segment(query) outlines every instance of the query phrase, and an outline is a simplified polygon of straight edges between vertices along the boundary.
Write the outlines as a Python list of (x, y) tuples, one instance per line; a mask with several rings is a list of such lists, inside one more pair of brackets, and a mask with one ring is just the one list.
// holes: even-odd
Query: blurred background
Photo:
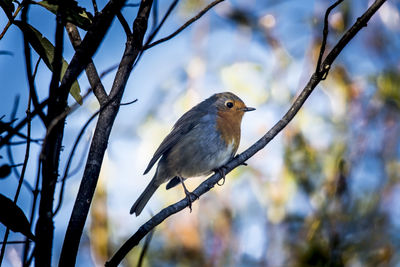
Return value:
[[(169, 218), (156, 228), (144, 259), (144, 266), (400, 266), (400, 0), (391, 0), (386, 2), (368, 24), (346, 47), (334, 63), (327, 79), (318, 86), (292, 122), (264, 149), (228, 175), (225, 184), (210, 191), (193, 204), (193, 211), (185, 210)], [(321, 42), (324, 12), (333, 1), (255, 0), (230, 0), (220, 4), (175, 38), (146, 51), (132, 73), (125, 92), (123, 102), (139, 99), (136, 103), (121, 107), (113, 129), (95, 196), (80, 247), (77, 266), (101, 266), (144, 223), (163, 208), (183, 198), (184, 194), (180, 185), (168, 191), (161, 186), (139, 217), (129, 215), (129, 209), (151, 179), (154, 171), (145, 176), (141, 175), (155, 150), (176, 121), (185, 111), (216, 92), (231, 91), (241, 97), (248, 106), (256, 107), (257, 111), (246, 114), (242, 124), (242, 137), (239, 153), (256, 141), (282, 117), (314, 71)], [(8, 120), (13, 109), (17, 118), (24, 118), (28, 99), (22, 35), (16, 27), (11, 27), (0, 43), (0, 50), (10, 52), (1, 55), (0, 66), (1, 101), (0, 114)], [(72, 163), (72, 173), (68, 179), (61, 209), (55, 219), (54, 265), (56, 266), (68, 222), (81, 178), (91, 136), (96, 123), (92, 123), (85, 133)], [(346, 0), (332, 12), (329, 21), (328, 51), (373, 1)], [(126, 39), (121, 25), (116, 20), (93, 59), (100, 74), (120, 61)], [(95, 97), (89, 96), (81, 107), (67, 118), (60, 173), (64, 172), (66, 161), (81, 127), (99, 107)], [(198, 0), (183, 0), (156, 37), (161, 38), (171, 33), (212, 1)], [(55, 22), (55, 16), (34, 5), (29, 12), (29, 21), (54, 44)], [(40, 100), (47, 97), (51, 74), (42, 62), (38, 69), (36, 84)], [(0, 151), (0, 164), (9, 163), (11, 153), (16, 164), (24, 161), (25, 145), (16, 145)], [(26, 181), (33, 186), (36, 175), (40, 145), (32, 144)], [(20, 266), (22, 244), (7, 245), (4, 266)], [(17, 172), (0, 181), (0, 193), (13, 198), (17, 185)], [(17, 204), (29, 215), (32, 198), (25, 185)], [(143, 246), (143, 242), (123, 261), (123, 266), (136, 266)], [(44, 126), (35, 118), (31, 137), (39, 139), (44, 137)], [(137, 13), (137, 7), (127, 7), (122, 11), (130, 26)], [(158, 19), (162, 18), (172, 1), (158, 1)], [(65, 38), (64, 56), (69, 62), (74, 52), (69, 40)], [(111, 86), (115, 71), (101, 79), (107, 91)], [(205, 177), (187, 180), (187, 187), (192, 191)], [(90, 87), (83, 74), (78, 80), (83, 94)], [(90, 1), (79, 1), (88, 11), (93, 12)], [(22, 235), (12, 232), (9, 240), (22, 240)], [(1, 14), (0, 29), (6, 25), (7, 18)], [(4, 235), (5, 227), (0, 224), (0, 237)], [(99, 9), (105, 5), (105, 1), (98, 1)]]

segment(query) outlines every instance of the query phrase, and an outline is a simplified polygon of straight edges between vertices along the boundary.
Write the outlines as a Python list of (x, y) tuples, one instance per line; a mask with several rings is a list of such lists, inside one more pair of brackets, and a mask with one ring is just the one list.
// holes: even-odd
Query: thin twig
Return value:
[[(81, 169), (84, 164), (87, 153), (89, 149), (90, 141), (87, 141), (89, 142), (86, 142), (85, 146), (79, 160), (78, 159), (78, 163), (75, 168), (70, 171), (69, 172), (67, 178), (67, 179), (73, 176)], [(91, 136), (89, 136), (89, 140), (91, 139)]]
[[(15, 121), (16, 114), (18, 109), (20, 97), (21, 96), (17, 95), (14, 100), (13, 108), (11, 112), (10, 117), (11, 122)], [(7, 148), (7, 154), (10, 164), (11, 165), (15, 165), (15, 163), (12, 151), (11, 146), (8, 145)], [(19, 171), (15, 168), (12, 169), (18, 180), (20, 176), (20, 175)]]
[[(31, 52), (28, 39), (27, 39), (25, 33), (24, 36), (24, 48), (25, 62), (29, 88), (33, 105), (42, 122), (46, 125), (47, 121), (47, 119), (45, 115), (39, 102), (35, 87), (34, 80), (31, 63)], [(27, 13), (30, 5), (29, 0), (21, 13), (21, 20), (27, 23)]]
[[(166, 207), (140, 227), (119, 249), (105, 265), (109, 267), (112, 266), (117, 266), (131, 249), (138, 245), (139, 241), (146, 236), (149, 232), (166, 219), (172, 215), (182, 210), (188, 206), (190, 202), (193, 202), (200, 196), (207, 192), (215, 186), (221, 178), (221, 174), (217, 172), (199, 185), (190, 196), (191, 201), (187, 197), (176, 203)], [(295, 116), (312, 92), (322, 79), (320, 75), (314, 73), (300, 94), (295, 100), (290, 108), (280, 121), (275, 124), (267, 133), (254, 144), (225, 165), (226, 169), (226, 174), (242, 164), (263, 148), (281, 131), (282, 131)], [(333, 62), (343, 49), (352, 39), (367, 23), (372, 16), (381, 6), (387, 0), (376, 0), (368, 9), (353, 25), (344, 35), (329, 53), (322, 64), (323, 70), (329, 69)]]
[(142, 49), (145, 50), (146, 50), (154, 46), (169, 40), (176, 36), (177, 35), (182, 31), (192, 24), (194, 22), (200, 18), (208, 11), (218, 4), (224, 1), (225, 0), (216, 0), (204, 8), (201, 12), (181, 26), (180, 28), (171, 34), (166, 37), (154, 42), (147, 45)]
[(316, 67), (316, 73), (318, 74), (323, 70), (320, 70), (321, 66), (322, 58), (323, 60), (323, 55), (325, 51), (326, 44), (329, 31), (329, 22), (328, 20), (330, 12), (344, 0), (338, 0), (326, 10), (324, 20), (323, 37), (322, 41), (319, 55)]
[[(176, 6), (178, 4), (179, 0), (173, 0), (175, 1), (171, 3), (166, 13), (158, 26), (153, 30), (152, 30), (143, 47), (146, 47), (152, 41), (159, 31), (173, 10)], [(145, 51), (143, 48), (142, 48), (133, 66), (134, 69), (142, 57)]]
[[(102, 83), (95, 66), (93, 62), (93, 60), (90, 60), (85, 70), (88, 79), (93, 92), (100, 104), (100, 105), (104, 104), (107, 100), (108, 96)], [(81, 38), (79, 32), (77, 28), (74, 24), (70, 23), (67, 23), (66, 26), (67, 31), (71, 42), (75, 50), (80, 46), (81, 42)]]
[(146, 254), (151, 241), (154, 234), (154, 229), (146, 236), (145, 241), (141, 252), (139, 258), (137, 265), (137, 267), (141, 267), (143, 265), (143, 261)]
[(127, 37), (130, 37), (128, 36), (132, 35), (132, 33), (128, 24), (126, 20), (123, 16), (121, 12), (120, 10), (117, 14), (116, 13), (117, 17), (123, 28)]
[(32, 75), (33, 79), (35, 79), (38, 69), (39, 64), (41, 60), (41, 57), (39, 57), (36, 63), (33, 74)]
[[(12, 112), (11, 113), (10, 118), (11, 116), (11, 121), (15, 121), (15, 118), (18, 107), (19, 101), (19, 96), (17, 96), (14, 103)], [(7, 153), (10, 164), (10, 165), (14, 166), (18, 166), (15, 163), (11, 147), (11, 145), (10, 143), (7, 147)], [(15, 178), (19, 180), (21, 176), (20, 172), (15, 168), (12, 168), (13, 173), (14, 171), (15, 177)], [(33, 190), (32, 186), (25, 180), (23, 180), (23, 186), (24, 184), (31, 193)], [(26, 136), (26, 141), (21, 142), (24, 144), (28, 144), (27, 143), (28, 138), (31, 142), (32, 140), (30, 137)]]
[(169, 16), (176, 6), (178, 4), (179, 0), (174, 0), (174, 2), (172, 2), (163, 18), (158, 26), (157, 26), (152, 30), (150, 35), (147, 40), (144, 46), (145, 47), (149, 45), (151, 41), (152, 41), (159, 31), (165, 22), (166, 20)]
[[(39, 157), (37, 169), (36, 180), (35, 185), (35, 189), (33, 192), (33, 198), (32, 202), (31, 211), (29, 222), (30, 224), (30, 228), (32, 228), (34, 220), (36, 209), (36, 205), (39, 193), (40, 176), (41, 170), (42, 159)], [(32, 259), (30, 256), (28, 261), (29, 246), (30, 244), (28, 237), (26, 237), (25, 240), (24, 250), (23, 257), (23, 266), (25, 267), (30, 266), (30, 263)], [(32, 251), (32, 255), (34, 254)]]
[(98, 12), (98, 7), (96, 1), (97, 0), (92, 0), (92, 5), (94, 10), (94, 14), (97, 15), (99, 11)]
[(92, 120), (97, 117), (98, 114), (100, 113), (101, 109), (97, 111), (89, 118), (81, 129), (76, 139), (75, 140), (73, 147), (68, 158), (67, 164), (65, 169), (64, 174), (61, 180), (62, 183), (59, 195), (59, 200), (55, 210), (54, 210), (53, 214), (54, 216), (57, 214), (61, 207), (63, 199), (63, 196), (65, 185), (66, 180), (68, 176), (68, 172), (74, 155), (76, 149), (82, 136)]
[(129, 105), (130, 105), (138, 101), (138, 99), (135, 99), (135, 100), (124, 103), (121, 103), (120, 106)]
[(150, 32), (153, 32), (156, 27), (156, 26), (158, 22), (158, 0), (154, 0), (153, 2), (152, 13), (152, 30), (151, 28)]
[(14, 20), (17, 16), (21, 10), (23, 6), (24, 1), (19, 5), (18, 6), (14, 13), (7, 23), (5, 27), (0, 35), (0, 40), (2, 39), (9, 28), (14, 21)]
[[(21, 121), (13, 128), (14, 127), (8, 127), (6, 124), (5, 126), (8, 133), (7, 135), (0, 139), (0, 147), (1, 147), (7, 144), (14, 135), (16, 135), (22, 138), (26, 139), (27, 137), (19, 132), (26, 124), (28, 121), (27, 117), (26, 117)], [(42, 102), (41, 102), (37, 108), (35, 108), (31, 115), (32, 118), (37, 115), (46, 107), (48, 103), (48, 99), (46, 99)], [(42, 141), (37, 139), (35, 140), (30, 140), (35, 142)]]

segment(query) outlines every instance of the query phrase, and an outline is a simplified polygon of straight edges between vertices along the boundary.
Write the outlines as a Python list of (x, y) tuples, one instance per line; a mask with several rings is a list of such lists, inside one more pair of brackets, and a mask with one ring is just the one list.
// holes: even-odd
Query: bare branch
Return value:
[[(4, 126), (8, 128), (7, 129), (8, 135), (7, 135), (3, 138), (0, 139), (0, 147), (1, 147), (7, 144), (14, 135), (16, 135), (25, 139), (27, 138), (26, 136), (20, 133), (19, 134), (19, 130), (23, 128), (27, 123), (28, 122), (28, 118), (26, 116), (23, 120), (14, 127), (12, 127)], [(31, 114), (31, 118), (32, 118), (40, 113), (38, 112), (42, 112), (42, 109), (47, 106), (48, 100), (48, 98), (41, 103), (39, 105)]]
[(127, 37), (130, 37), (128, 36), (132, 35), (132, 33), (128, 24), (126, 20), (123, 16), (121, 12), (120, 10), (117, 14), (117, 17), (121, 24), (124, 30)]
[(60, 86), (60, 90), (62, 93), (61, 100), (66, 101), (70, 88), (72, 84), (87, 65), (90, 61), (92, 57), (97, 50), (104, 37), (117, 13), (122, 7), (125, 4), (126, 0), (116, 0), (110, 1), (103, 9), (93, 20), (93, 23), (75, 53), (64, 75)]
[[(321, 78), (329, 69), (333, 62), (342, 50), (359, 31), (365, 26), (372, 16), (381, 6), (387, 0), (376, 0), (368, 9), (353, 25), (344, 35), (330, 52), (322, 64), (323, 71), (322, 76), (316, 73), (313, 74), (305, 87), (287, 112), (278, 123), (277, 123), (260, 139), (254, 144), (242, 153), (238, 155), (226, 165), (226, 174), (242, 164), (260, 150), (264, 148), (275, 136), (287, 126), (289, 122), (293, 119), (304, 103), (322, 79)], [(190, 196), (191, 200), (190, 202), (187, 197), (178, 202), (167, 207), (162, 210), (139, 228), (119, 249), (106, 264), (107, 267), (117, 266), (131, 249), (138, 245), (141, 239), (147, 235), (154, 228), (170, 216), (188, 207), (189, 203), (196, 201), (197, 197), (202, 195), (207, 192), (215, 186), (221, 178), (221, 174), (217, 172), (198, 186)]]
[(19, 4), (16, 10), (12, 16), (13, 17), (10, 17), (8, 22), (7, 23), (5, 27), (0, 35), (0, 40), (2, 39), (11, 25), (14, 21), (14, 20), (17, 16), (21, 10), (25, 1), (24, 1), (20, 4)]
[[(33, 192), (32, 209), (31, 207), (30, 221), (29, 219), (30, 225), (31, 229), (34, 222), (34, 218), (36, 211), (36, 205), (38, 197), (40, 191), (39, 190), (40, 177), (42, 161), (40, 157), (38, 161), (37, 172), (36, 177), (35, 188)], [(34, 253), (32, 252), (31, 258), (30, 256), (28, 260), (28, 256), (30, 243), (28, 236), (25, 239), (24, 251), (23, 256), (23, 266), (30, 266), (31, 261), (33, 257), (32, 257)]]
[(329, 26), (329, 22), (328, 20), (330, 12), (344, 0), (339, 0), (337, 1), (327, 9), (325, 14), (324, 21), (323, 37), (322, 41), (319, 55), (316, 67), (316, 73), (320, 73), (321, 71), (320, 69), (323, 56), (325, 49), (326, 44), (329, 31), (328, 30)]
[(153, 32), (158, 22), (158, 0), (154, 0), (153, 2), (152, 13), (152, 28), (150, 32)]
[(111, 102), (101, 111), (93, 137), (87, 161), (84, 172), (68, 226), (65, 237), (61, 253), (59, 264), (60, 267), (67, 266), (74, 266), (84, 225), (87, 217), (96, 186), (105, 152), (113, 124), (118, 112), (123, 93), (125, 89), (128, 78), (131, 73), (133, 64), (142, 48), (143, 44), (143, 39), (147, 29), (148, 21), (152, 4), (152, 0), (142, 0), (137, 16), (133, 24), (133, 34), (128, 38), (123, 56), (119, 65), (109, 97)]
[(66, 1), (61, 1), (57, 10), (56, 19), (55, 41), (54, 56), (52, 64), (52, 76), (49, 89), (49, 101), (46, 119), (46, 137), (42, 145), (41, 156), (43, 158), (41, 193), (39, 205), (39, 217), (35, 229), (36, 240), (35, 245), (35, 264), (38, 266), (50, 266), (51, 262), (54, 231), (54, 224), (52, 212), (53, 210), (53, 202), (55, 191), (55, 187), (58, 175), (59, 162), (64, 129), (64, 121), (61, 121), (54, 126), (54, 130), (49, 131), (49, 124), (52, 120), (65, 110), (66, 104), (63, 100), (62, 92), (59, 87), (59, 81), (61, 74), (64, 40), (64, 26), (66, 15), (64, 11), (65, 9)]
[[(8, 146), (7, 144), (7, 152), (9, 161), (11, 166), (17, 166), (19, 165), (15, 163), (10, 143)], [(14, 105), (13, 110), (11, 113), (11, 121), (14, 121), (15, 119), (19, 101), (19, 96), (17, 96)], [(22, 174), (15, 168), (12, 168), (16, 178), (19, 180)], [(24, 179), (23, 178), (23, 183), (27, 188), (29, 190), (32, 192), (33, 190), (32, 186)], [(29, 130), (29, 135), (25, 136), (27, 141), (23, 141), (23, 144), (28, 144), (28, 138), (30, 142), (34, 141), (30, 138), (30, 132)], [(30, 116), (30, 103), (29, 101), (28, 107), (29, 109), (29, 113), (27, 109), (27, 116), (31, 117)], [(28, 126), (30, 129), (30, 121), (29, 119)], [(30, 96), (29, 99), (30, 100)]]
[(157, 25), (153, 31), (152, 29), (152, 31), (146, 42), (145, 47), (151, 42), (159, 31), (161, 27), (162, 27), (166, 20), (169, 16), (178, 3), (180, 1), (178, 0), (174, 0), (174, 2), (172, 2), (163, 18), (158, 26)]
[[(92, 59), (90, 59), (90, 61), (87, 66), (85, 70), (90, 84), (95, 95), (101, 105), (105, 103), (108, 99), (108, 97), (104, 87), (102, 83)], [(71, 42), (75, 50), (78, 48), (81, 43), (81, 39), (79, 33), (79, 32), (76, 27), (76, 26), (71, 23), (66, 23), (66, 28)]]
[[(47, 120), (45, 115), (42, 110), (39, 103), (38, 98), (35, 87), (34, 81), (34, 77), (32, 74), (31, 57), (31, 53), (29, 43), (24, 33), (24, 50), (26, 69), (27, 77), (28, 79), (29, 89), (33, 105), (42, 122), (46, 125), (47, 124)], [(21, 15), (22, 21), (28, 22), (27, 21), (27, 14), (29, 7), (30, 3), (27, 3), (27, 4), (24, 8)]]
[(146, 254), (154, 233), (154, 230), (153, 230), (146, 236), (145, 241), (141, 252), (139, 258), (137, 265), (137, 267), (141, 267), (143, 265), (143, 261)]
[(59, 200), (55, 210), (54, 210), (53, 214), (56, 215), (60, 209), (62, 204), (63, 198), (64, 189), (66, 180), (68, 176), (69, 169), (76, 149), (82, 136), (86, 129), (92, 121), (100, 113), (101, 109), (96, 112), (89, 118), (81, 129), (76, 139), (75, 140), (73, 147), (68, 158), (67, 164), (65, 169), (64, 174), (61, 180), (62, 183), (59, 195)]
[(94, 8), (94, 14), (97, 15), (99, 11), (98, 12), (98, 7), (96, 1), (97, 0), (92, 0), (93, 10)]
[(120, 106), (129, 105), (130, 105), (138, 101), (138, 99), (135, 99), (135, 100), (124, 103), (121, 103)]
[(200, 18), (207, 12), (215, 6), (220, 3), (224, 1), (225, 0), (217, 0), (211, 3), (207, 6), (200, 12), (194, 17), (188, 21), (177, 30), (173, 33), (164, 38), (149, 44), (144, 47), (143, 49), (146, 50), (154, 46), (169, 40), (176, 36), (177, 35), (189, 26), (194, 22)]

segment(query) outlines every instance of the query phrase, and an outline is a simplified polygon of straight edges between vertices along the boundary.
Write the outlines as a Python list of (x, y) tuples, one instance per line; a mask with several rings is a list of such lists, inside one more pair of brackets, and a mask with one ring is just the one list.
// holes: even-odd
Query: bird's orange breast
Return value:
[(216, 125), (217, 131), (220, 133), (221, 137), (225, 142), (227, 146), (233, 143), (233, 151), (236, 152), (238, 148), (240, 141), (241, 129), (240, 129), (242, 117), (242, 114), (237, 114), (236, 112), (222, 111), (218, 111), (217, 115)]

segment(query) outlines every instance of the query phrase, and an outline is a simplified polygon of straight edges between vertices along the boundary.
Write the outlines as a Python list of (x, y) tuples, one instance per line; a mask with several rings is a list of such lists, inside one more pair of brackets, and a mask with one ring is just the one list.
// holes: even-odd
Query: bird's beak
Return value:
[(242, 110), (245, 112), (257, 110), (255, 108), (249, 107), (244, 107)]

